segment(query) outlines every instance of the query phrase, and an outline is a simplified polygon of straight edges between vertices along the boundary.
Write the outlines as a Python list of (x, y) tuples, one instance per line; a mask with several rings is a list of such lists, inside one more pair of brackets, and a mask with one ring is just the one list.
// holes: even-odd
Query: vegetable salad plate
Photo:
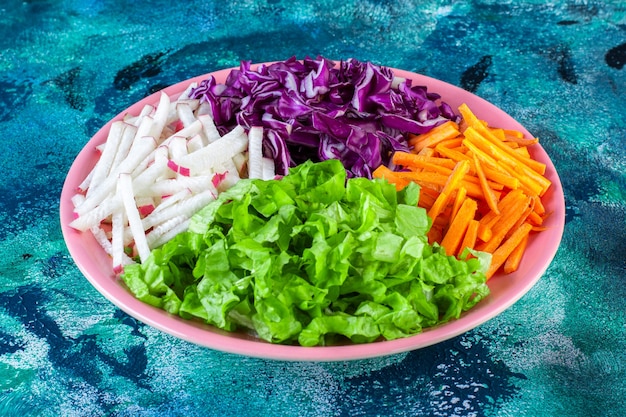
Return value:
[[(391, 339), (379, 338), (360, 343), (348, 341), (307, 347), (297, 343), (271, 343), (260, 338), (252, 332), (222, 330), (201, 320), (184, 318), (138, 299), (120, 277), (123, 261), (129, 259), (128, 253), (115, 253), (108, 242), (91, 227), (81, 231), (72, 226), (77, 217), (77, 192), (94, 172), (100, 158), (104, 158), (105, 144), (121, 121), (127, 121), (130, 115), (139, 115), (148, 108), (158, 109), (165, 96), (173, 101), (189, 94), (191, 86), (197, 87), (210, 77), (218, 85), (226, 83), (235, 69), (224, 69), (175, 84), (134, 104), (110, 121), (96, 133), (77, 156), (69, 171), (61, 194), (60, 213), (63, 235), (70, 253), (81, 272), (102, 295), (122, 310), (138, 320), (176, 337), (209, 348), (242, 355), (281, 360), (324, 361), (353, 360), (394, 354), (426, 347), (457, 336), (478, 326), (507, 309), (531, 289), (547, 269), (557, 251), (563, 232), (565, 216), (564, 194), (556, 170), (545, 150), (538, 143), (528, 147), (531, 158), (546, 167), (543, 176), (551, 185), (541, 197), (542, 208), (547, 215), (538, 231), (529, 236), (523, 257), (515, 271), (506, 273), (499, 270), (487, 280), (489, 293), (457, 318), (425, 328), (413, 335)], [(386, 68), (392, 75), (394, 80), (404, 80), (414, 86), (424, 86), (429, 93), (434, 93), (453, 110), (467, 105), (478, 119), (509, 132), (520, 132), (524, 138), (532, 138), (531, 134), (519, 123), (494, 105), (475, 95), (450, 84), (422, 75), (398, 69)], [(233, 154), (243, 150), (251, 154), (254, 146), (260, 148), (259, 142), (253, 142), (253, 129), (250, 129), (248, 144), (235, 144), (219, 152), (234, 152), (226, 158), (231, 162), (237, 159)], [(109, 188), (123, 194), (132, 184), (131, 176), (123, 172), (118, 181), (110, 181)], [(195, 170), (192, 158), (181, 158), (189, 163), (186, 167), (176, 165), (170, 159), (167, 166), (178, 175), (189, 176), (188, 169)], [(136, 241), (135, 245), (138, 253), (132, 254), (144, 261), (149, 252)], [(316, 77), (317, 71), (309, 80), (312, 90), (318, 88)], [(207, 186), (215, 191), (225, 184), (214, 181)], [(118, 205), (123, 206), (133, 200), (132, 196), (119, 200)], [(259, 159), (258, 164), (259, 178), (266, 179), (261, 173), (264, 169)], [(92, 208), (81, 213), (85, 218), (97, 210)], [(278, 179), (285, 172), (278, 172), (282, 161), (276, 160)], [(253, 70), (272, 64), (268, 63), (249, 66)], [(137, 165), (141, 164), (146, 154), (137, 155)], [(129, 214), (127, 220), (132, 229), (134, 218)], [(255, 162), (249, 156), (250, 171)], [(205, 201), (199, 197), (199, 204), (206, 204), (211, 198)], [(188, 114), (185, 109), (179, 110), (181, 115)], [(112, 261), (112, 257), (118, 259), (119, 265)], [(289, 107), (298, 103), (284, 104)], [(143, 162), (147, 171), (148, 162)]]

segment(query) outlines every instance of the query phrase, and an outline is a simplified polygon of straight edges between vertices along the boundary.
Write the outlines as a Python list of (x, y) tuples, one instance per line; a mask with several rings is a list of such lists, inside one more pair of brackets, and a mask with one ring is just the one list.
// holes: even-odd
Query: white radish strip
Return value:
[[(83, 231), (89, 230), (91, 227), (99, 225), (104, 220), (117, 210), (122, 209), (122, 202), (117, 198), (112, 198), (115, 196), (110, 194), (106, 196), (100, 204), (82, 214), (78, 213), (78, 217), (72, 221), (69, 225), (71, 227), (78, 230)], [(84, 203), (79, 206), (83, 208)]]
[[(233, 159), (226, 160), (214, 167), (214, 172), (219, 173), (225, 173), (222, 175), (226, 175), (226, 173), (230, 173), (230, 175), (235, 175), (238, 179), (242, 177), (238, 168)], [(247, 171), (243, 173), (247, 176), (247, 172)], [(244, 163), (244, 167), (246, 166)]]
[(73, 206), (75, 207), (81, 204), (85, 200), (85, 196), (82, 194), (78, 193), (74, 195), (73, 195), (71, 199)]
[(153, 116), (149, 115), (144, 117), (143, 117), (137, 129), (135, 134), (135, 138), (147, 136), (151, 136), (151, 132), (154, 125), (154, 120)]
[(86, 192), (89, 188), (93, 174), (93, 168), (87, 175), (85, 178), (78, 187), (78, 191), (82, 192)]
[(188, 99), (190, 95), (192, 90), (197, 87), (197, 83), (195, 82), (191, 83), (190, 83), (186, 89), (181, 93), (178, 99), (179, 100), (184, 100)]
[(75, 211), (81, 216), (94, 209), (98, 205), (110, 194), (114, 191), (117, 179), (120, 173), (130, 174), (139, 163), (151, 152), (155, 149), (156, 143), (153, 137), (142, 137), (132, 142), (132, 146), (127, 156), (113, 172), (92, 192), (80, 206), (76, 207)]
[(152, 228), (150, 232), (146, 234), (146, 238), (149, 246), (152, 249), (156, 247), (155, 242), (160, 241), (161, 237), (174, 228), (187, 221), (189, 219), (184, 216), (176, 216)]
[(154, 151), (149, 154), (133, 169), (131, 173), (133, 177), (134, 178), (142, 174), (147, 168), (153, 164), (154, 158)]
[(167, 197), (162, 197), (160, 204), (157, 205), (152, 213), (153, 214), (157, 213), (189, 197), (192, 195), (191, 190), (187, 189), (183, 189), (174, 194)]
[(203, 127), (203, 131), (204, 135), (209, 143), (215, 142), (221, 138), (221, 136), (215, 124), (213, 117), (209, 114), (200, 114), (197, 119), (201, 121)]
[(138, 196), (149, 196), (156, 197), (166, 195), (172, 195), (176, 194), (182, 190), (188, 189), (194, 194), (208, 189), (212, 187), (212, 177), (208, 176), (202, 176), (190, 177), (180, 176), (174, 179), (161, 180), (152, 185), (149, 188), (136, 191)]
[(157, 181), (157, 179), (163, 175), (167, 168), (168, 153), (169, 151), (166, 146), (160, 146), (151, 154), (154, 158), (153, 163), (137, 176), (134, 176), (133, 187), (136, 190), (142, 190), (148, 188)]
[(244, 168), (246, 167), (247, 161), (247, 154), (243, 152), (242, 152), (233, 156), (232, 160), (234, 164), (236, 169), (241, 177), (244, 172)]
[(222, 174), (216, 174), (219, 178), (218, 185), (215, 185), (215, 179), (213, 183), (220, 193), (230, 188), (234, 185), (241, 179), (237, 172), (238, 171), (227, 171)]
[(145, 217), (154, 211), (156, 204), (153, 197), (148, 196), (142, 197), (137, 197), (136, 195), (135, 201), (136, 199), (136, 204), (139, 211), (141, 217)]
[(177, 105), (180, 103), (186, 103), (191, 104), (192, 110), (199, 105), (198, 104), (194, 104), (192, 100), (181, 99), (170, 103), (167, 120), (167, 126), (175, 125), (174, 126), (178, 125), (179, 126), (183, 124), (179, 117), (177, 109)]
[(135, 125), (137, 127), (143, 118), (144, 117), (151, 114), (154, 110), (154, 106), (147, 104), (146, 103), (142, 109), (139, 115), (134, 116), (129, 114), (124, 115), (123, 120), (125, 122), (129, 124)]
[(262, 179), (265, 180), (271, 180), (275, 178), (276, 177), (275, 168), (275, 163), (273, 159), (264, 157), (262, 161), (263, 168), (263, 172)]
[(248, 178), (259, 179), (263, 177), (263, 152), (262, 148), (263, 134), (263, 128), (259, 126), (254, 126), (249, 129), (248, 136)]
[(184, 127), (187, 127), (194, 123), (197, 120), (193, 112), (193, 110), (190, 104), (186, 102), (176, 102), (176, 111), (178, 116)]
[(397, 89), (400, 84), (406, 81), (406, 78), (397, 76), (393, 76), (391, 87), (393, 89)]
[(122, 200), (129, 225), (134, 241), (136, 250), (142, 263), (146, 261), (150, 253), (150, 249), (147, 243), (145, 234), (139, 212), (136, 205), (133, 190), (132, 178), (130, 174), (126, 173), (121, 173), (119, 176), (117, 191)]
[[(121, 142), (125, 128), (127, 124), (120, 121), (116, 121), (111, 126), (109, 133), (107, 137), (103, 151), (99, 159), (94, 168), (94, 172), (91, 180), (94, 184), (98, 184), (103, 181), (105, 177), (109, 175), (118, 147)], [(88, 196), (92, 192), (92, 188), (87, 191)]]
[(187, 138), (181, 136), (175, 135), (171, 139), (168, 143), (169, 156), (175, 160), (179, 160), (189, 153), (187, 147)]
[(204, 142), (203, 136), (201, 134), (197, 134), (187, 141), (187, 145), (188, 153), (191, 153), (197, 151), (201, 149), (206, 145)]
[(111, 253), (114, 271), (119, 271), (120, 273), (123, 266), (124, 244), (124, 232), (126, 220), (123, 210), (117, 210), (112, 215), (112, 224), (111, 249)]
[(150, 243), (153, 245), (150, 247), (157, 247), (161, 246), (169, 241), (175, 237), (179, 234), (187, 230), (189, 225), (189, 219), (185, 219), (182, 223), (176, 225), (166, 232), (162, 234), (159, 238)]
[(194, 136), (200, 133), (202, 129), (202, 123), (198, 120), (189, 126), (182, 129), (176, 132), (162, 141), (161, 144), (164, 145), (168, 145), (171, 140), (175, 137), (181, 136), (179, 137), (189, 138)]
[(112, 248), (112, 244), (107, 235), (105, 231), (99, 226), (94, 226), (89, 229), (97, 242), (103, 249), (108, 255), (112, 256), (113, 253)]
[(152, 136), (158, 140), (160, 140), (163, 130), (166, 125), (169, 111), (170, 103), (171, 102), (169, 97), (166, 93), (162, 92), (160, 96), (160, 100), (154, 113), (154, 122), (152, 126), (149, 135)]
[(201, 115), (208, 115), (212, 117), (212, 111), (211, 106), (208, 102), (202, 101), (204, 102), (201, 102), (195, 114), (199, 117)]
[[(138, 130), (136, 126), (127, 124), (124, 129), (124, 132), (117, 150), (115, 157), (109, 170), (109, 175), (112, 175), (112, 173), (116, 172), (117, 168), (126, 157), (127, 157), (130, 150), (135, 139), (136, 134)], [(93, 183), (94, 186), (99, 186), (99, 183)]]
[(143, 230), (147, 230), (169, 219), (179, 215), (190, 217), (202, 208), (212, 201), (214, 201), (217, 195), (217, 191), (213, 189), (209, 189), (185, 200), (168, 208), (152, 214), (143, 219)]
[(243, 151), (247, 148), (248, 138), (242, 126), (237, 126), (230, 132), (225, 135), (220, 139), (211, 143), (199, 151), (189, 154), (177, 161), (178, 165), (186, 167), (190, 169), (192, 174), (217, 166), (225, 161), (231, 159), (234, 155)]

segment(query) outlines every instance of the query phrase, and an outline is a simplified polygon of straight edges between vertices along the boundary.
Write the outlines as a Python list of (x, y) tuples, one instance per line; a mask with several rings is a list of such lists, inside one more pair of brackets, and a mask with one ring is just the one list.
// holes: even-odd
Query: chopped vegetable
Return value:
[(532, 159), (527, 149), (538, 141), (515, 131), (493, 127), (476, 117), (466, 105), (459, 106), (460, 119), (437, 94), (394, 76), (390, 69), (351, 59), (338, 64), (321, 57), (299, 61), (292, 59), (251, 69), (249, 61), (232, 71), (224, 84), (218, 85), (213, 77), (188, 87), (175, 102), (164, 92), (155, 106), (146, 105), (140, 113), (112, 123), (106, 142), (97, 148), (102, 155), (73, 198), (76, 218), (70, 225), (81, 231), (90, 230), (113, 261), (113, 269), (138, 299), (184, 318), (195, 318), (229, 331), (246, 328), (268, 342), (311, 346), (333, 344), (346, 338), (356, 343), (402, 338), (457, 317), (490, 293), (486, 281), (502, 267), (506, 274), (517, 270), (531, 233), (541, 230), (546, 211), (540, 200), (551, 184), (544, 175), (546, 166)]
[[(250, 173), (256, 177), (274, 177), (273, 165), (265, 163), (262, 153), (259, 128), (252, 128), (248, 135), (242, 126), (238, 126), (222, 135), (218, 132), (211, 116), (202, 113), (198, 100), (189, 100), (183, 95), (173, 102), (167, 94), (162, 93), (157, 106), (146, 105), (139, 115), (126, 115), (123, 119), (112, 123), (105, 143), (99, 147), (101, 154), (93, 169), (83, 182), (74, 199), (76, 217), (69, 225), (80, 231), (91, 230), (104, 249), (112, 258), (114, 273), (119, 273), (137, 257), (142, 263), (148, 257), (151, 249), (161, 245), (186, 229), (191, 217), (223, 191)], [(246, 169), (249, 135), (252, 139), (250, 167)], [(126, 255), (125, 250), (130, 250), (132, 257)]]
[(288, 168), (307, 160), (317, 161), (329, 159), (340, 159), (350, 176), (370, 178), (373, 170), (382, 164), (388, 166), (390, 154), (397, 150), (408, 151), (407, 135), (428, 132), (437, 125), (458, 119), (448, 104), (440, 102), (440, 96), (427, 90), (425, 86), (413, 86), (410, 80), (396, 78), (390, 69), (354, 59), (348, 59), (337, 64), (325, 58), (297, 60), (293, 58), (252, 69), (250, 62), (242, 62), (239, 69), (232, 71), (223, 85), (210, 76), (190, 92), (190, 97), (199, 99), (208, 106), (217, 126), (223, 133), (239, 125), (246, 127), (260, 126), (264, 128), (263, 156), (274, 159), (277, 174), (287, 174)]
[[(527, 138), (520, 132), (492, 127), (474, 115), (466, 104), (462, 104), (458, 109), (463, 119), (458, 123), (450, 121), (438, 126), (427, 133), (411, 136), (409, 143), (413, 145), (411, 152), (396, 151), (391, 162), (401, 169), (379, 168), (374, 171), (374, 178), (385, 178), (400, 190), (405, 187), (407, 180), (416, 182), (423, 187), (419, 205), (427, 209), (434, 222), (428, 235), (430, 243), (439, 242), (449, 255), (464, 256), (466, 248), (497, 255), (487, 274), (488, 279), (505, 263), (504, 273), (510, 273), (517, 270), (527, 243), (527, 237), (519, 236), (520, 230), (528, 234), (533, 230), (539, 231), (544, 218), (547, 214), (541, 202), (541, 197), (551, 185), (550, 181), (544, 176), (546, 165), (531, 159), (527, 148), (538, 142), (536, 138)], [(425, 190), (432, 190), (435, 194), (426, 195)]]
[(139, 299), (186, 318), (194, 317), (227, 330), (249, 328), (266, 341), (307, 346), (326, 345), (346, 337), (356, 343), (404, 337), (421, 332), (425, 328), (457, 317), (488, 294), (484, 273), (489, 262), (484, 255), (466, 260), (447, 255), (442, 247), (428, 245), (426, 234), (431, 223), (424, 209), (417, 206), (419, 190), (414, 183), (399, 191), (385, 181), (348, 177), (340, 161), (333, 159), (318, 163), (306, 162), (293, 169), (284, 178), (268, 181), (243, 179), (193, 216), (188, 231), (153, 251), (145, 263), (125, 266), (122, 279)]

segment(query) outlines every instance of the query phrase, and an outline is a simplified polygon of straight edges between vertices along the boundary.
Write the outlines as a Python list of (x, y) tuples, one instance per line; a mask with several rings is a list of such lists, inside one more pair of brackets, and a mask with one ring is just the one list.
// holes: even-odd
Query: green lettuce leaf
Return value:
[(420, 188), (413, 184), (399, 192), (387, 181), (348, 177), (340, 161), (330, 160), (319, 163), (306, 162), (290, 170), (289, 175), (277, 180), (242, 180), (192, 217), (188, 230), (152, 252), (146, 263), (126, 266), (122, 278), (132, 293), (140, 300), (186, 318), (197, 319), (229, 331), (247, 328), (268, 342), (314, 346), (335, 343), (342, 338), (358, 343), (405, 337), (419, 333), (424, 329), (458, 317), (489, 294), (484, 274), (490, 263), (489, 255), (474, 251), (463, 254), (459, 259), (446, 255), (442, 247), (428, 244), (427, 234), (432, 223), (425, 210), (417, 206)]

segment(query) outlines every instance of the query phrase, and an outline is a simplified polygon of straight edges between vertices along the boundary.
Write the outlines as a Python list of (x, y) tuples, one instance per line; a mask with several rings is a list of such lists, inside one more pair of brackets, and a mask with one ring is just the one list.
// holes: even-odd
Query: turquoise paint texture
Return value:
[[(626, 392), (626, 67), (626, 9), (621, 1), (351, 1), (269, 1), (203, 2), (43, 1), (6, 1), (0, 7), (0, 340), (0, 416), (80, 416), (416, 416), (622, 416)], [(173, 338), (132, 319), (103, 298), (80, 274), (64, 246), (58, 218), (58, 199), (65, 175), (78, 151), (109, 118), (151, 92), (196, 75), (237, 65), (241, 59), (259, 62), (320, 54), (335, 59), (350, 57), (419, 72), (465, 88), (501, 107), (537, 135), (559, 170), (566, 196), (567, 215), (564, 237), (556, 258), (538, 284), (508, 311), (472, 331), (441, 344), (413, 352), (354, 362), (314, 363), (267, 361), (213, 351)]]

